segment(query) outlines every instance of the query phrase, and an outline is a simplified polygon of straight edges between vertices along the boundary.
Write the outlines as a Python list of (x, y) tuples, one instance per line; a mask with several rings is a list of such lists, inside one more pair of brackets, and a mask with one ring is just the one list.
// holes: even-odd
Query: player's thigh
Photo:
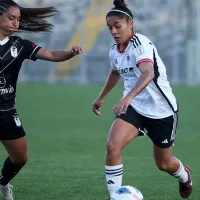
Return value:
[(176, 112), (174, 115), (161, 119), (151, 119), (147, 118), (145, 122), (145, 127), (148, 133), (147, 134), (150, 138), (155, 146), (161, 148), (165, 149), (169, 148), (173, 146), (176, 134), (177, 125), (178, 121), (178, 115)]
[(0, 124), (0, 140), (2, 144), (3, 144), (9, 155), (11, 159), (11, 160), (16, 161), (22, 160), (20, 162), (27, 159), (27, 144), (25, 135), (26, 135), (21, 123), (21, 122), (15, 110), (13, 110), (12, 112), (6, 113), (2, 116), (1, 115)]
[(26, 162), (28, 158), (27, 151), (27, 143), (25, 135), (24, 137), (18, 138), (19, 139), (9, 140), (5, 140), (1, 141), (7, 151), (9, 155), (9, 156), (13, 162), (17, 163), (22, 164)]
[(173, 146), (166, 148), (162, 148), (155, 145), (153, 145), (153, 149), (154, 159), (157, 166), (161, 168), (165, 168), (170, 162), (172, 157), (173, 147)]
[(115, 120), (111, 128), (107, 143), (107, 148), (114, 148), (119, 150), (119, 151), (123, 149), (129, 142), (137, 136), (138, 136), (138, 129), (134, 126), (130, 124), (127, 122), (123, 121), (123, 120), (118, 118), (118, 119)]
[(127, 114), (122, 114), (119, 116), (117, 116), (113, 123), (112, 128), (111, 126), (109, 137), (108, 136), (107, 148), (114, 148), (120, 150), (121, 150), (132, 140), (137, 136), (139, 135), (139, 131), (138, 130), (141, 126), (142, 128), (142, 118), (130, 105), (126, 113)]

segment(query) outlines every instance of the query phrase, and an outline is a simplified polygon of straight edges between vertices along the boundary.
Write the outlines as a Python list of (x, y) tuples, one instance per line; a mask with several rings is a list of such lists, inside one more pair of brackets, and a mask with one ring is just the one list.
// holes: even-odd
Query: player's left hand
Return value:
[(127, 111), (128, 107), (130, 104), (133, 98), (129, 95), (128, 95), (123, 98), (116, 104), (115, 105), (113, 109), (113, 111), (116, 115), (125, 114)]
[(72, 47), (70, 51), (73, 56), (79, 55), (79, 54), (83, 53), (83, 49), (80, 47), (76, 45)]

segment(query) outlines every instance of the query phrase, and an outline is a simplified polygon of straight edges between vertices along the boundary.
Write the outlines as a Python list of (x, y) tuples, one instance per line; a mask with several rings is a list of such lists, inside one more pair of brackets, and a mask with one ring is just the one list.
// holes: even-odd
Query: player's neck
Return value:
[(127, 47), (129, 43), (129, 41), (126, 42), (122, 44), (120, 44), (119, 43), (118, 48), (120, 51), (124, 51)]
[(7, 38), (9, 37), (7, 36), (6, 36), (0, 33), (0, 41), (2, 41)]
[(118, 45), (118, 47), (120, 51), (124, 51), (127, 47), (128, 46), (131, 39), (133, 35), (132, 33), (128, 38), (127, 41), (126, 41), (123, 43)]

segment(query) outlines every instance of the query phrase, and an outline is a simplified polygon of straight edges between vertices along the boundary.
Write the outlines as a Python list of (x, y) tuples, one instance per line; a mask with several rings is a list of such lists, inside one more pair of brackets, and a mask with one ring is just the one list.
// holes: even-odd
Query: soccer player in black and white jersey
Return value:
[(52, 25), (44, 19), (55, 14), (57, 11), (54, 7), (38, 8), (24, 8), (20, 6), (12, 0), (0, 0), (0, 141), (7, 151), (9, 156), (5, 161), (2, 169), (0, 172), (0, 192), (4, 199), (5, 200), (13, 200), (13, 196), (11, 186), (9, 183), (26, 163), (28, 158), (27, 151), (27, 145), (25, 133), (19, 118), (16, 112), (15, 105), (16, 84), (17, 82), (19, 72), (22, 64), (25, 59), (35, 60), (40, 59), (55, 62), (65, 61), (83, 52), (80, 46), (74, 46), (68, 51), (58, 50), (60, 51), (45, 49), (29, 41), (13, 35), (16, 31), (43, 32), (51, 31)]
[(124, 94), (122, 99), (114, 106), (113, 111), (116, 115), (116, 117), (111, 128), (107, 143), (106, 165), (105, 166), (107, 186), (110, 194), (122, 184), (123, 166), (121, 152), (129, 142), (138, 136), (144, 134), (144, 129), (146, 129), (148, 135), (153, 143), (153, 152), (156, 165), (160, 170), (164, 171), (177, 178), (179, 182), (179, 191), (182, 198), (188, 198), (192, 191), (192, 182), (190, 174), (190, 168), (182, 163), (180, 160), (172, 156), (173, 147), (178, 119), (178, 109), (175, 96), (174, 96), (166, 75), (166, 69), (154, 45), (146, 36), (133, 32), (133, 28), (134, 22), (132, 13), (123, 0), (114, 0), (115, 7), (108, 12), (106, 19), (109, 30), (116, 43), (110, 50), (109, 54), (111, 66), (111, 71), (103, 88), (97, 99), (93, 102), (93, 112), (100, 116), (100, 107), (104, 104), (104, 99), (122, 77), (124, 82)]

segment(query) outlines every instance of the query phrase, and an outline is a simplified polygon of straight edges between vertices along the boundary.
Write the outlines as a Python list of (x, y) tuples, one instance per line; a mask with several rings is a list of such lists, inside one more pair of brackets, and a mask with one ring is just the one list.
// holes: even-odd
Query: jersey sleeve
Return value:
[(23, 44), (24, 50), (25, 59), (29, 59), (35, 61), (37, 60), (36, 55), (36, 54), (39, 50), (41, 47), (32, 42), (28, 40), (23, 40)]
[(117, 62), (117, 60), (115, 61), (113, 57), (113, 48), (115, 47), (112, 47), (109, 52), (109, 54), (110, 66), (112, 70), (117, 70), (117, 68), (115, 64), (115, 62)]
[(140, 63), (145, 62), (152, 62), (150, 63), (154, 64), (153, 53), (154, 55), (154, 47), (150, 40), (148, 38), (144, 37), (133, 36), (132, 43), (133, 43), (134, 55), (136, 59), (136, 66), (139, 66)]

